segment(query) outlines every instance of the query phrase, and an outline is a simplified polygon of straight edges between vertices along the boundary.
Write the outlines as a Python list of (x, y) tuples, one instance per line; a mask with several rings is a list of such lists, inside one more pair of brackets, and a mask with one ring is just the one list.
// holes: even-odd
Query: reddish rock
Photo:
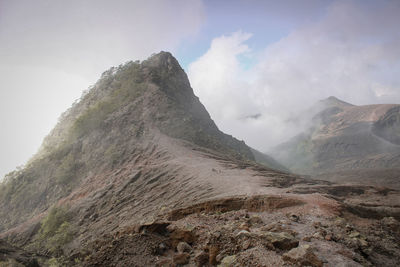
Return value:
[(325, 236), (325, 240), (330, 241), (332, 240), (332, 235), (330, 234), (328, 234)]

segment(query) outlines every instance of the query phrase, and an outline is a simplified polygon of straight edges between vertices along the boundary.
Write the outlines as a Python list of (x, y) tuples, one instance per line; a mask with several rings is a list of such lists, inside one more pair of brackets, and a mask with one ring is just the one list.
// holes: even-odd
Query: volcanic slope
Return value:
[(313, 119), (313, 125), (309, 130), (278, 146), (271, 152), (281, 162), (287, 166), (292, 172), (314, 175), (318, 177), (335, 181), (361, 181), (373, 184), (399, 188), (400, 174), (400, 105), (394, 104), (387, 104), (355, 106), (342, 101), (333, 96), (317, 104), (322, 110)]
[(60, 122), (45, 140), (40, 151), (23, 169), (9, 174), (0, 187), (0, 237), (34, 255), (41, 265), (94, 266), (212, 266), (223, 263), (227, 266), (289, 266), (293, 265), (332, 266), (342, 262), (348, 266), (395, 265), (400, 263), (399, 243), (400, 239), (400, 195), (398, 191), (365, 186), (334, 185), (328, 182), (308, 180), (301, 177), (268, 168), (255, 162), (255, 155), (245, 143), (219, 131), (191, 89), (185, 73), (170, 53), (161, 52), (142, 62), (133, 62), (108, 70), (87, 94), (60, 118)]

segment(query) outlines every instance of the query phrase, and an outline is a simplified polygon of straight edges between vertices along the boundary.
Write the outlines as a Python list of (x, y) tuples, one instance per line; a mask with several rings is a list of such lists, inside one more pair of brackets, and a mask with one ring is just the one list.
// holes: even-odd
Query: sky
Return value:
[(333, 95), (353, 104), (400, 103), (400, 5), (400, 1), (370, 0), (284, 0), (280, 1), (236, 0), (157, 0), (139, 1), (69, 0), (0, 0), (0, 118), (1, 122), (0, 141), (0, 177), (26, 162), (39, 148), (43, 139), (55, 125), (60, 115), (96, 81), (104, 70), (130, 60), (142, 60), (162, 50), (172, 52), (187, 73), (194, 91), (221, 130), (243, 140), (252, 147), (265, 151), (299, 133), (305, 126), (292, 118), (318, 101)]

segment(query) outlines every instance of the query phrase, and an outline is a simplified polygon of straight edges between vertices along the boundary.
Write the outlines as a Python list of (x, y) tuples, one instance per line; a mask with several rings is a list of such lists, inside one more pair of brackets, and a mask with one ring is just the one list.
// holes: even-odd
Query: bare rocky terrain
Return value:
[(399, 141), (400, 129), (400, 104), (385, 104), (357, 106), (344, 102), (334, 97), (330, 97), (316, 105), (319, 112), (314, 116), (311, 128), (283, 144), (277, 146), (271, 153), (281, 162), (294, 172), (311, 175), (319, 179), (323, 178), (330, 181), (347, 182), (367, 182), (372, 185), (378, 185), (398, 188), (400, 157), (400, 145)]
[(400, 264), (400, 191), (391, 188), (342, 183), (338, 184), (318, 179), (313, 180), (286, 172), (284, 167), (271, 158), (249, 148), (244, 142), (220, 132), (190, 87), (187, 77), (171, 54), (162, 52), (142, 62), (131, 62), (105, 72), (102, 77), (82, 99), (63, 115), (56, 127), (44, 141), (42, 149), (22, 170), (9, 174), (0, 187), (0, 239), (0, 266), (38, 264), (42, 266), (381, 266), (396, 266)]

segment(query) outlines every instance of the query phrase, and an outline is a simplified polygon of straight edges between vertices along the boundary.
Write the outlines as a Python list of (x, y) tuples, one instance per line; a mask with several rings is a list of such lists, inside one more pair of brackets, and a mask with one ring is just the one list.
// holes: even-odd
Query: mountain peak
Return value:
[(161, 52), (154, 54), (147, 59), (141, 63), (141, 67), (145, 76), (149, 78), (150, 82), (156, 84), (159, 88), (162, 91), (170, 97), (178, 101), (181, 105), (186, 105), (190, 104), (195, 97), (194, 93), (190, 85), (189, 80), (186, 74), (174, 56), (169, 52), (161, 51)]
[(329, 96), (329, 97), (320, 101), (320, 103), (327, 107), (346, 107), (355, 106), (351, 104), (341, 100), (334, 96)]
[(333, 101), (342, 101), (337, 98), (338, 97), (333, 96), (329, 96), (326, 100)]
[(162, 51), (161, 52), (154, 54), (153, 54), (147, 59), (142, 62), (143, 66), (154, 67), (166, 67), (170, 70), (183, 70), (180, 66), (178, 61), (176, 59), (170, 52)]
[(171, 55), (173, 54), (167, 51), (160, 51), (159, 53), (155, 53), (150, 56), (147, 60), (162, 60), (175, 59), (173, 55)]
[[(61, 116), (57, 125), (44, 140), (40, 150), (21, 172), (14, 172), (10, 179), (24, 188), (25, 192), (35, 192), (35, 196), (29, 199), (23, 194), (17, 196), (19, 205), (25, 208), (19, 209), (13, 206), (12, 210), (22, 212), (24, 216), (13, 213), (0, 223), (0, 231), (12, 226), (28, 218), (36, 206), (43, 210), (61, 197), (65, 197), (73, 189), (90, 177), (119, 168), (132, 159), (132, 155), (145, 155), (154, 144), (153, 140), (162, 138), (171, 142), (171, 138), (177, 142), (216, 153), (221, 153), (225, 157), (237, 160), (254, 161), (254, 156), (250, 148), (243, 142), (220, 131), (205, 108), (193, 92), (186, 74), (172, 54), (168, 52), (160, 52), (141, 62), (132, 61), (105, 71), (99, 80), (80, 100)], [(17, 192), (11, 191), (2, 195), (0, 189), (0, 204), (6, 203)], [(22, 184), (25, 176), (34, 177), (35, 182), (30, 184)], [(0, 217), (4, 217), (5, 208), (2, 210), (0, 205)], [(46, 192), (47, 199), (39, 197)], [(39, 187), (41, 183), (49, 187)]]

